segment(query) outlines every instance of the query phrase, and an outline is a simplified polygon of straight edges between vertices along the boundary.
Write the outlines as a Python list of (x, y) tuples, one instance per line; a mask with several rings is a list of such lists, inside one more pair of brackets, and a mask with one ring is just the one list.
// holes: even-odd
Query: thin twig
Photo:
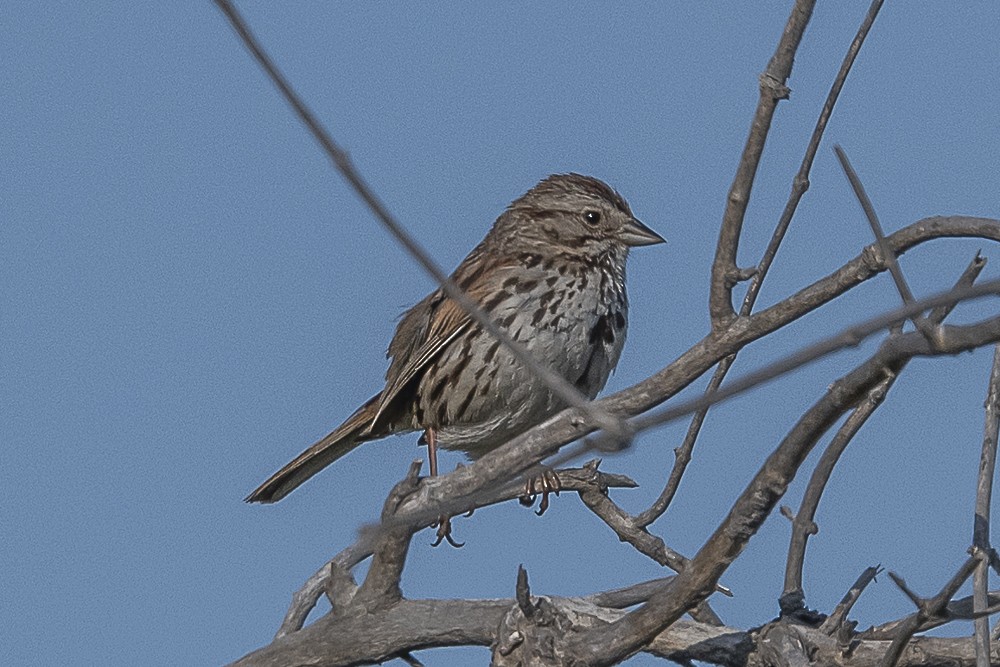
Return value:
[(597, 407), (564, 378), (547, 366), (540, 364), (528, 350), (495, 324), (491, 318), (462, 290), (452, 281), (427, 252), (391, 214), (353, 165), (347, 153), (339, 147), (264, 50), (230, 0), (215, 0), (239, 37), (331, 160), (336, 168), (388, 231), (435, 281), (450, 298), (456, 301), (477, 324), (507, 348), (556, 395), (569, 405), (583, 410), (602, 428), (626, 443), (632, 438), (623, 422)]
[(831, 636), (838, 632), (848, 617), (852, 608), (866, 588), (883, 569), (879, 566), (868, 568), (860, 575), (851, 588), (834, 610), (820, 626), (820, 631)]
[(405, 652), (397, 656), (411, 667), (424, 667), (424, 664), (409, 652)]
[(790, 91), (785, 84), (791, 73), (795, 55), (815, 6), (815, 0), (797, 0), (786, 23), (782, 36), (773, 55), (760, 79), (760, 93), (758, 103), (732, 185), (728, 194), (711, 273), (709, 309), (713, 331), (722, 330), (735, 316), (732, 301), (732, 289), (738, 278), (739, 272), (736, 262), (740, 237), (755, 178), (772, 120), (779, 101), (788, 97)]
[[(579, 492), (580, 497), (585, 506), (589, 509), (614, 531), (621, 541), (628, 542), (640, 552), (659, 564), (670, 568), (676, 572), (681, 572), (690, 560), (686, 557), (667, 546), (661, 538), (636, 525), (631, 517), (599, 489), (589, 488)], [(732, 598), (732, 592), (724, 586), (718, 586), (716, 590)]]
[(924, 606), (924, 599), (920, 596), (908, 586), (902, 576), (892, 571), (888, 571), (888, 575), (896, 585), (910, 600), (918, 610)]
[(800, 201), (809, 187), (809, 175), (830, 117), (851, 69), (880, 10), (884, 0), (873, 0), (864, 19), (858, 29), (828, 94), (816, 123), (804, 156), (793, 182), (791, 193), (766, 249), (750, 283), (740, 312), (742, 316), (749, 315), (755, 303), (762, 284), (776, 256)]
[(802, 574), (807, 543), (809, 536), (816, 533), (815, 513), (827, 483), (844, 450), (865, 423), (883, 402), (889, 389), (899, 374), (895, 373), (887, 376), (868, 392), (862, 403), (856, 407), (841, 426), (823, 453), (809, 481), (798, 511), (794, 517), (786, 564), (784, 588), (780, 601), (782, 615), (790, 614), (804, 608), (804, 595), (802, 587)]
[[(985, 408), (985, 422), (981, 456), (977, 483), (976, 504), (972, 545), (986, 553), (993, 551), (990, 542), (990, 509), (1000, 427), (1000, 343), (995, 348), (993, 362)], [(988, 617), (982, 617), (975, 620), (975, 635), (977, 667), (990, 667), (990, 630)], [(974, 611), (982, 611), (988, 607), (989, 565), (988, 560), (983, 560), (978, 565), (973, 576)]]
[(850, 163), (843, 148), (839, 145), (834, 145), (834, 151), (844, 172), (847, 177), (869, 223), (879, 248), (884, 255), (884, 260), (887, 264), (895, 284), (904, 304), (909, 304), (913, 302), (914, 298), (902, 272), (894, 253), (887, 247), (885, 235), (872, 203), (865, 190), (860, 178)]
[[(809, 187), (809, 175), (830, 117), (848, 75), (884, 1), (873, 0), (843, 60), (820, 113), (798, 171), (793, 179), (791, 192), (766, 249), (749, 284), (739, 313), (741, 317), (748, 316), (752, 311), (764, 281), (783, 241), (801, 199)], [(691, 457), (694, 446), (708, 411), (707, 407), (695, 413), (682, 443), (675, 451), (675, 462), (665, 487), (654, 503), (646, 510), (636, 516), (636, 523), (642, 527), (649, 526), (663, 514), (672, 502)], [(704, 393), (713, 392), (721, 385), (736, 358), (735, 354), (720, 362)]]
[[(987, 263), (987, 259), (981, 255), (981, 251), (977, 251), (962, 275), (956, 283), (956, 288), (961, 288), (968, 287), (975, 283)], [(958, 304), (946, 304), (931, 309), (928, 318), (934, 323), (940, 324), (948, 317)]]
[[(883, 255), (895, 285), (905, 306), (914, 302), (914, 296), (905, 279), (895, 254), (889, 246), (873, 205), (864, 188), (858, 175), (851, 165), (843, 148), (835, 144), (834, 151), (866, 216), (880, 251)], [(917, 314), (912, 317), (913, 325), (932, 341), (935, 339), (935, 332), (921, 314)]]

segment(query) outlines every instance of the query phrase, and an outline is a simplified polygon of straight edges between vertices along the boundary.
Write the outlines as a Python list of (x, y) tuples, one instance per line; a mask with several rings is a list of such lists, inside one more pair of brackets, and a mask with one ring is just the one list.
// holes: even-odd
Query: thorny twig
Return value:
[(893, 639), (882, 660), (881, 667), (894, 667), (909, 640), (925, 621), (939, 616), (946, 610), (948, 604), (960, 588), (972, 573), (979, 561), (978, 557), (974, 555), (967, 559), (963, 565), (935, 597), (928, 600), (924, 600), (908, 589), (903, 579), (891, 571), (889, 575), (897, 585), (914, 603), (919, 611), (900, 626), (896, 635)]

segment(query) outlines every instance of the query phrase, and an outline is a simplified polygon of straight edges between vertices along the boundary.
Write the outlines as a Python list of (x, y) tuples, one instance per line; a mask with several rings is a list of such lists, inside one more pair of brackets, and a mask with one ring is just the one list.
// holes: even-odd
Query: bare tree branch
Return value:
[[(512, 611), (524, 609), (525, 600), (400, 600), (386, 607), (355, 613), (329, 614), (302, 630), (242, 658), (232, 665), (242, 667), (275, 667), (289, 665), (344, 665), (376, 662), (402, 656), (423, 648), (465, 645), (489, 646), (494, 641), (501, 619)], [(749, 648), (748, 635), (737, 630), (694, 622), (681, 622), (648, 647), (651, 653), (673, 658), (687, 653), (693, 659), (709, 660), (720, 664), (734, 664), (729, 659)], [(532, 608), (555, 610), (573, 615), (573, 624), (585, 626), (610, 622), (625, 615), (620, 609), (644, 601), (665, 580), (659, 579), (630, 587), (579, 598), (538, 597), (527, 603)], [(365, 636), (367, 642), (342, 641), (343, 637)], [(530, 596), (525, 580), (523, 595)]]
[[(411, 538), (419, 527), (413, 526), (397, 525), (381, 533), (372, 556), (372, 563), (365, 579), (354, 598), (354, 602), (363, 606), (369, 610), (383, 608), (395, 603), (402, 598), (400, 583)], [(421, 461), (417, 460), (412, 463), (405, 478), (393, 488), (385, 502), (382, 514), (382, 521), (389, 521), (402, 501), (417, 488)]]
[[(328, 593), (335, 611), (349, 603), (357, 592), (357, 588), (349, 574), (350, 570), (373, 554), (377, 543), (385, 531), (397, 528), (409, 529), (424, 527), (419, 523), (393, 521), (387, 516), (383, 518), (383, 527), (375, 526), (362, 530), (358, 540), (341, 552), (312, 575), (296, 594), (277, 635), (278, 638), (301, 629), (306, 619), (324, 592)], [(637, 486), (635, 482), (626, 476), (598, 471), (599, 460), (593, 460), (581, 468), (555, 471), (559, 478), (562, 491), (583, 491), (587, 489), (632, 488)], [(523, 491), (523, 484), (508, 484), (481, 498), (478, 508), (519, 498)], [(331, 590), (337, 591), (336, 595), (329, 594)], [(391, 492), (389, 497), (398, 501)]]
[[(636, 525), (634, 519), (598, 489), (590, 488), (578, 492), (584, 504), (612, 529), (620, 540), (627, 542), (639, 551), (659, 564), (669, 567), (676, 572), (682, 571), (689, 559), (667, 546), (661, 538)], [(719, 593), (732, 597), (731, 591), (723, 586), (718, 586)]]
[[(389, 607), (371, 614), (327, 615), (299, 631), (247, 655), (233, 663), (233, 667), (285, 667), (291, 665), (336, 665), (369, 664), (387, 660), (406, 652), (427, 648), (450, 646), (489, 646), (500, 621), (511, 605), (511, 600), (430, 600), (412, 601), (404, 599)], [(365, 637), (364, 642), (343, 639)]]
[(775, 52), (760, 79), (760, 96), (747, 141), (740, 159), (734, 181), (730, 188), (712, 268), (709, 308), (713, 330), (719, 330), (727, 326), (735, 315), (732, 303), (732, 290), (739, 274), (736, 259), (743, 224), (753, 185), (773, 116), (779, 101), (788, 97), (789, 91), (785, 84), (791, 72), (795, 54), (801, 41), (815, 5), (814, 0), (797, 0), (786, 23), (783, 33)]
[[(1000, 606), (1000, 591), (989, 591), (987, 601), (989, 605), (986, 610), (978, 611), (974, 610), (974, 598), (970, 596), (949, 602), (938, 617), (926, 619), (917, 629), (917, 633), (935, 628), (955, 620), (972, 620), (989, 613), (994, 613)], [(891, 640), (899, 634), (901, 628), (913, 618), (916, 614), (911, 614), (906, 617), (881, 624), (859, 633), (857, 637), (862, 640)], [(975, 650), (970, 642), (970, 650), (974, 657)]]
[[(284, 667), (288, 665), (311, 665), (331, 667), (389, 660), (422, 648), (464, 645), (491, 646), (501, 620), (519, 606), (516, 600), (432, 600), (412, 601), (403, 599), (393, 607), (370, 614), (336, 617), (330, 614), (300, 632), (250, 654), (233, 663), (234, 667)], [(777, 636), (775, 632), (751, 632), (680, 619), (641, 650), (685, 665), (696, 661), (732, 667), (746, 667), (750, 655), (763, 652), (765, 643)], [(543, 599), (551, 614), (558, 612), (569, 625), (562, 628), (568, 634), (611, 624), (626, 614), (618, 608), (646, 599), (662, 580), (581, 598), (538, 597), (531, 600), (534, 607)], [(847, 651), (842, 643), (819, 629), (778, 623), (791, 631), (809, 654), (814, 665), (853, 667), (875, 667), (884, 655), (891, 642), (885, 637), (854, 640)], [(975, 664), (974, 649), (968, 639), (919, 637), (912, 639), (898, 664), (903, 667), (930, 667), (944, 664), (971, 667)], [(360, 636), (376, 638), (372, 647), (341, 639)], [(971, 611), (971, 599), (948, 604), (949, 610), (964, 603)], [(994, 592), (991, 599), (1000, 600), (1000, 593)], [(994, 650), (994, 660), (1000, 660), (1000, 653)], [(514, 660), (521, 656), (509, 653)]]
[(793, 180), (791, 192), (767, 247), (748, 287), (740, 313), (745, 316), (751, 313), (763, 282), (776, 256), (801, 199), (810, 186), (809, 175), (830, 117), (848, 76), (881, 8), (884, 0), (873, 0), (843, 60), (822, 108), (798, 171)]
[(331, 578), (331, 564), (327, 563), (318, 571), (311, 576), (300, 589), (293, 594), (292, 602), (274, 638), (279, 639), (292, 632), (299, 630), (304, 624), (308, 616), (323, 593), (326, 585)]
[(597, 593), (582, 599), (598, 606), (619, 609), (630, 607), (645, 601), (660, 587), (673, 578), (671, 576), (651, 580), (630, 586)]
[[(973, 536), (972, 545), (988, 553), (993, 552), (990, 540), (990, 516), (992, 492), (1000, 426), (1000, 343), (995, 348), (994, 357), (985, 407), (985, 423), (977, 486)], [(989, 667), (991, 651), (989, 620), (986, 616), (975, 619), (975, 630), (977, 667)], [(974, 611), (984, 611), (988, 606), (989, 563), (984, 559), (978, 564), (973, 575), (974, 603)]]
[(826, 448), (809, 481), (798, 511), (792, 523), (792, 532), (786, 564), (784, 590), (780, 599), (780, 607), (783, 615), (794, 614), (803, 609), (805, 599), (802, 587), (802, 574), (808, 537), (818, 531), (813, 519), (823, 492), (836, 464), (844, 450), (868, 419), (882, 403), (898, 375), (894, 373), (885, 378), (869, 391), (863, 401), (852, 412)]
[[(846, 263), (839, 269), (772, 306), (751, 316), (749, 328), (761, 327), (771, 331), (773, 326), (783, 326), (843, 294), (886, 269), (885, 259), (880, 258), (877, 245), (873, 244), (864, 248), (860, 255)], [(978, 237), (987, 240), (1000, 241), (1000, 220), (959, 216), (942, 216), (926, 218), (901, 229), (885, 238), (893, 254), (899, 256), (918, 245), (933, 239)], [(899, 312), (907, 313), (905, 307)]]
[[(854, 640), (847, 643), (807, 626), (790, 624), (776, 624), (776, 628), (767, 634), (766, 638), (757, 642), (758, 646), (766, 640), (774, 641), (781, 633), (791, 635), (799, 647), (799, 656), (808, 656), (808, 665), (828, 667), (873, 667), (878, 666), (891, 642), (884, 640)], [(970, 641), (966, 638), (915, 637), (907, 646), (897, 663), (898, 667), (974, 667), (975, 655)], [(994, 661), (1000, 660), (1000, 652), (993, 652)], [(770, 664), (796, 664), (790, 661), (779, 662)], [(763, 656), (764, 652), (760, 649), (754, 657)]]
[[(712, 394), (676, 404), (672, 407), (638, 416), (631, 423), (637, 433), (671, 421), (709, 405), (720, 402), (838, 350), (857, 345), (864, 339), (904, 318), (908, 318), (925, 309), (964, 301), (985, 296), (995, 296), (1000, 294), (1000, 280), (993, 280), (974, 287), (950, 290), (868, 320), (785, 357), (763, 368), (747, 374)], [(950, 346), (962, 335), (963, 329), (952, 327)]]

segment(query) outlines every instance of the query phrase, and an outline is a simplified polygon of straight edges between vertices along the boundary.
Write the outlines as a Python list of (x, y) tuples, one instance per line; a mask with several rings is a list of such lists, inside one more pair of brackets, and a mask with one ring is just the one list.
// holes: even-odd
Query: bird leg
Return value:
[(518, 498), (521, 504), (528, 507), (532, 506), (539, 493), (543, 496), (536, 514), (540, 517), (549, 508), (549, 494), (554, 493), (557, 497), (562, 488), (557, 472), (549, 468), (544, 468), (542, 472), (536, 476), (529, 476), (526, 481), (523, 494)]
[(426, 428), (423, 438), (427, 445), (429, 462), (430, 476), (434, 477), (438, 475), (437, 450), (437, 439), (435, 430), (432, 428)]
[[(464, 543), (459, 543), (454, 540), (451, 533), (451, 516), (441, 516), (436, 523), (431, 525), (437, 527), (436, 538), (432, 545), (436, 547), (446, 540), (452, 546), (458, 548), (464, 546)], [(427, 443), (430, 473), (431, 477), (438, 476), (437, 449), (437, 436), (434, 428), (427, 428), (422, 439)]]

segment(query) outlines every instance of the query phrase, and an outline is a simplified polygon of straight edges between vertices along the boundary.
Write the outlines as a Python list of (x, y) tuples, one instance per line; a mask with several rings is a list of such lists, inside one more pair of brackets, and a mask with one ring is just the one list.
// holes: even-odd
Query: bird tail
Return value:
[(297, 457), (274, 474), (245, 498), (245, 502), (273, 503), (280, 500), (321, 470), (365, 442), (378, 437), (370, 432), (370, 427), (376, 415), (381, 394), (377, 394), (369, 400), (336, 429), (304, 451)]

